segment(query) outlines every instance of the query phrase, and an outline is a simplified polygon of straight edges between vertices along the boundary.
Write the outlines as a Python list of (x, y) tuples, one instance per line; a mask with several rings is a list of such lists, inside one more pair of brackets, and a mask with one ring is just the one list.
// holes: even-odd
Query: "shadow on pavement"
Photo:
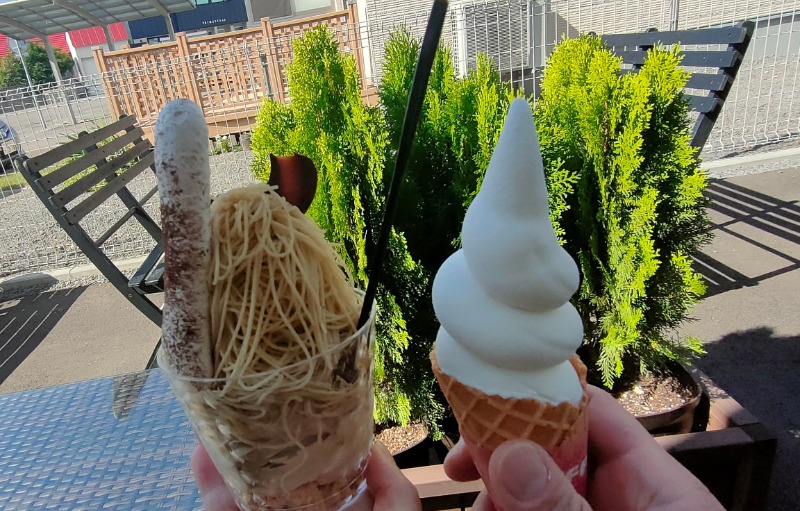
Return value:
[(0, 384), (4, 381), (36, 348), (75, 302), (85, 289), (81, 287), (55, 291), (44, 292), (25, 296), (0, 302)]
[(775, 336), (771, 328), (761, 327), (727, 334), (715, 342), (705, 344), (708, 355), (697, 361), (697, 365), (717, 384), (770, 428), (778, 437), (778, 446), (770, 491), (771, 509), (790, 510), (800, 509), (800, 488), (797, 484), (798, 467), (800, 463), (800, 401), (797, 396), (800, 385), (800, 336)]
[(787, 264), (771, 271), (754, 276), (745, 275), (741, 270), (727, 265), (705, 253), (698, 254), (695, 258), (695, 268), (704, 278), (708, 287), (706, 297), (734, 289), (756, 285), (764, 280), (796, 270), (800, 268), (800, 259), (777, 249), (764, 241), (741, 233), (735, 228), (746, 225), (800, 246), (800, 207), (796, 201), (784, 201), (725, 180), (712, 180), (707, 189), (707, 195), (711, 200), (709, 210), (725, 216), (727, 220), (712, 225), (712, 231), (723, 232), (751, 245), (751, 249), (763, 251), (765, 256), (770, 254), (784, 260)]

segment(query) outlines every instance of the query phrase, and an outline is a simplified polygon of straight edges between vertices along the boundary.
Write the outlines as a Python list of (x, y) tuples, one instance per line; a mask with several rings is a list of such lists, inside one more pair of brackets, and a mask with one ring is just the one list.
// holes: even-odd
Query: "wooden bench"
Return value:
[[(692, 147), (700, 149), (704, 146), (727, 98), (750, 43), (754, 30), (754, 22), (748, 21), (733, 26), (692, 30), (660, 32), (653, 29), (640, 33), (602, 35), (602, 39), (616, 55), (620, 56), (625, 64), (630, 65), (633, 72), (639, 71), (644, 63), (648, 50), (659, 44), (668, 46), (680, 45), (683, 53), (682, 67), (691, 73), (686, 88), (706, 92), (702, 95), (687, 94), (690, 109), (699, 114), (693, 128), (691, 142)], [(709, 72), (705, 69), (692, 73), (692, 68), (715, 68), (717, 72)], [(706, 49), (711, 46), (723, 49)]]
[[(162, 233), (160, 227), (145, 210), (144, 205), (158, 192), (155, 185), (138, 200), (128, 187), (132, 180), (149, 169), (154, 172), (153, 145), (146, 139), (134, 116), (124, 116), (117, 121), (90, 133), (82, 132), (77, 138), (35, 157), (19, 157), (13, 162), (37, 196), (59, 224), (91, 262), (132, 304), (157, 325), (161, 325), (162, 311), (147, 295), (161, 291), (158, 267), (162, 252), (161, 245)], [(154, 248), (131, 280), (103, 251), (102, 245), (132, 219), (136, 219), (151, 239)], [(111, 220), (105, 232), (96, 237), (91, 236), (80, 222), (114, 196), (118, 197), (127, 209), (119, 218)], [(148, 367), (152, 366), (155, 359), (151, 357)]]
[(409, 479), (418, 491), (422, 504), (423, 511), (438, 511), (465, 510), (470, 508), (480, 492), (485, 488), (481, 480), (469, 482), (454, 482), (446, 476), (442, 465), (431, 465), (431, 466), (403, 469), (402, 474)]

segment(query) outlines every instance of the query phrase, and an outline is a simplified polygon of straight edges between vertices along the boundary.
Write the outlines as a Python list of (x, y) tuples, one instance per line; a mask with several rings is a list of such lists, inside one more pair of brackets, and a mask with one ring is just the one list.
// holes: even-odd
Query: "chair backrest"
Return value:
[[(659, 44), (668, 46), (679, 45), (683, 53), (682, 66), (691, 73), (686, 88), (701, 92), (704, 94), (687, 94), (690, 109), (699, 113), (693, 129), (691, 145), (697, 148), (702, 148), (707, 140), (730, 91), (753, 35), (754, 22), (748, 21), (732, 26), (692, 30), (660, 32), (653, 30), (640, 33), (603, 35), (602, 39), (614, 53), (622, 58), (624, 63), (631, 65), (634, 72), (640, 69), (644, 62), (648, 50)], [(691, 68), (702, 68), (694, 73)], [(709, 72), (709, 68), (716, 70)]]
[[(128, 188), (128, 184), (148, 168), (154, 172), (153, 145), (146, 139), (134, 116), (123, 116), (119, 120), (90, 133), (82, 132), (76, 138), (40, 155), (30, 158), (24, 156), (16, 159), (14, 164), (40, 200), (79, 248), (106, 278), (153, 321), (160, 324), (161, 312), (157, 306), (128, 287), (128, 279), (100, 247), (133, 217), (152, 238), (154, 247), (160, 243), (162, 235), (160, 228), (143, 207), (157, 192), (157, 185), (153, 187), (138, 200)], [(82, 220), (113, 196), (117, 196), (127, 209), (118, 219), (109, 219), (105, 232), (94, 238), (80, 225)]]

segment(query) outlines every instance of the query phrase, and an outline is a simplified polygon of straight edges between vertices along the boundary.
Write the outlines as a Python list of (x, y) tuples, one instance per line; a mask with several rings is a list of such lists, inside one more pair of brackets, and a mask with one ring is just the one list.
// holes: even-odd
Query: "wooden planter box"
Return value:
[[(707, 430), (693, 433), (656, 437), (656, 441), (703, 482), (729, 511), (765, 510), (769, 484), (776, 448), (776, 438), (769, 429), (699, 370), (693, 369), (692, 374), (704, 386), (704, 397), (696, 412), (696, 422), (708, 423)], [(482, 482), (458, 483), (450, 480), (444, 473), (442, 464), (402, 470), (419, 491), (425, 511), (465, 510), (469, 508), (483, 487)]]

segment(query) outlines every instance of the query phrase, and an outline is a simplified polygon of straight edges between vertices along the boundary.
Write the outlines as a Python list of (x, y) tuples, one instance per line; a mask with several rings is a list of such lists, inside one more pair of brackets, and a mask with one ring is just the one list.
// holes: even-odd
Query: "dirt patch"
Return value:
[(674, 409), (683, 405), (695, 397), (695, 388), (687, 385), (674, 376), (667, 374), (642, 375), (629, 389), (615, 395), (618, 401), (631, 413), (638, 416), (650, 415)]
[(391, 427), (383, 429), (375, 435), (375, 439), (380, 441), (385, 444), (392, 455), (396, 454), (416, 444), (426, 438), (428, 433), (427, 429), (422, 423), (415, 423), (404, 427), (402, 426)]

